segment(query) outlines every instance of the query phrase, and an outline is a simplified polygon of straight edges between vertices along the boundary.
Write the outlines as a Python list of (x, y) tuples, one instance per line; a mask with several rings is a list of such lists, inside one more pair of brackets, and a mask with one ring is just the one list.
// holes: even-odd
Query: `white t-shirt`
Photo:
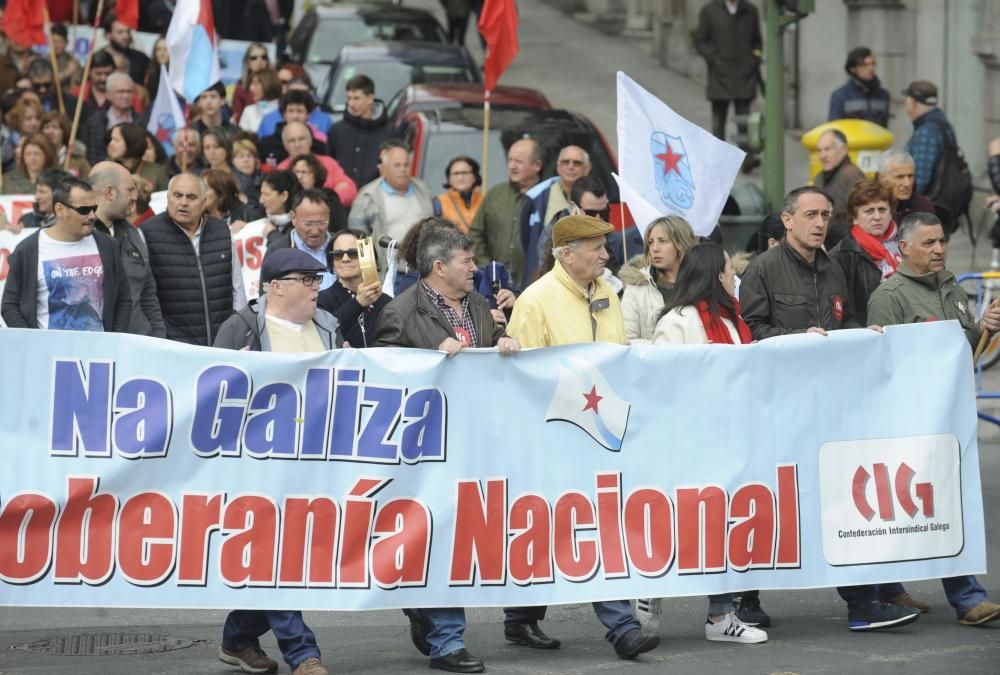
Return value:
[(103, 266), (94, 237), (88, 236), (77, 242), (63, 242), (52, 239), (44, 229), (39, 232), (39, 250), (37, 274), (37, 315), (38, 327), (44, 329), (73, 330), (103, 332), (104, 274)]

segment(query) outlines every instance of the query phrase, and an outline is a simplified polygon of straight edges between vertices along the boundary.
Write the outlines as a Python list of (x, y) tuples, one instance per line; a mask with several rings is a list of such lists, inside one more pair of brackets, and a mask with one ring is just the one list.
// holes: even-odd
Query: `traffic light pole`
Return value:
[(812, 2), (798, 2), (797, 13), (788, 16), (781, 13), (782, 0), (765, 0), (765, 45), (766, 79), (764, 124), (764, 155), (763, 170), (765, 199), (771, 212), (778, 211), (785, 195), (785, 120), (784, 107), (785, 103), (783, 34), (788, 25), (799, 20), (814, 8)]

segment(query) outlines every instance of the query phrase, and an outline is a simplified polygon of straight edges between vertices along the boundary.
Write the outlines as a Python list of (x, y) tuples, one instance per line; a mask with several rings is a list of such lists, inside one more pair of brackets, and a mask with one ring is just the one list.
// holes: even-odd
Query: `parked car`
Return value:
[(481, 73), (467, 49), (463, 47), (423, 42), (370, 42), (345, 45), (341, 50), (338, 58), (329, 76), (320, 100), (326, 108), (336, 113), (343, 112), (346, 100), (345, 83), (357, 74), (367, 74), (375, 83), (376, 95), (387, 100), (392, 98), (401, 88), (417, 83), (481, 82)]
[[(436, 83), (434, 84), (414, 84), (401, 89), (388, 104), (388, 114), (394, 125), (401, 121), (407, 114), (414, 111), (435, 110), (450, 108), (458, 108), (466, 105), (481, 106), (484, 98), (484, 85), (480, 83)], [(491, 93), (491, 106), (512, 107), (521, 107), (537, 109), (550, 109), (551, 104), (544, 94), (538, 90), (522, 87), (498, 86)]]
[[(509, 147), (517, 140), (528, 136), (537, 140), (541, 146), (543, 163), (542, 177), (554, 176), (559, 150), (566, 145), (578, 145), (588, 152), (592, 166), (592, 174), (602, 180), (607, 187), (610, 202), (619, 202), (618, 188), (610, 174), (618, 168), (611, 148), (604, 137), (592, 122), (582, 115), (566, 110), (532, 108), (491, 104), (487, 188), (506, 180), (506, 158)], [(444, 181), (445, 169), (450, 159), (458, 155), (469, 155), (480, 160), (482, 151), (483, 109), (481, 103), (448, 107), (436, 110), (410, 111), (394, 127), (394, 134), (408, 143), (413, 149), (413, 173), (433, 186)]]
[(302, 63), (313, 82), (320, 90), (321, 95), (325, 94), (324, 86), (327, 82), (330, 71), (344, 45), (355, 42), (374, 40), (401, 41), (420, 41), (444, 44), (448, 42), (446, 33), (435, 17), (429, 12), (422, 9), (389, 5), (336, 5), (314, 7), (305, 13), (288, 39), (288, 52), (292, 60)]

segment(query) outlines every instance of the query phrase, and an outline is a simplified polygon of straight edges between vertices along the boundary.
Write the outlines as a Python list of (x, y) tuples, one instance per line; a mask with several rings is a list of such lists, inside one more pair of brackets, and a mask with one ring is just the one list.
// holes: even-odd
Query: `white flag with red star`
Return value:
[(546, 414), (545, 421), (563, 421), (576, 425), (608, 450), (620, 451), (625, 434), (630, 410), (630, 403), (617, 395), (597, 368), (582, 360), (574, 358), (563, 358), (560, 362), (560, 371), (558, 384)]
[(745, 158), (745, 153), (685, 119), (622, 72), (617, 73), (617, 113), (618, 165), (621, 178), (662, 215), (676, 214), (686, 219), (697, 235), (706, 236), (715, 228), (736, 177)]

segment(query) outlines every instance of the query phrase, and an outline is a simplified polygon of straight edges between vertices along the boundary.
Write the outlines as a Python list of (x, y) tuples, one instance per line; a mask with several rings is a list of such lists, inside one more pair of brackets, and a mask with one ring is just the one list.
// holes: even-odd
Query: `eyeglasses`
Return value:
[(349, 249), (336, 249), (332, 250), (332, 256), (336, 259), (342, 259), (346, 254), (350, 259), (355, 260), (359, 258), (359, 252), (357, 248), (351, 248)]
[(567, 158), (558, 160), (559, 165), (574, 166), (584, 166), (585, 162), (583, 160)]
[(599, 210), (595, 209), (582, 209), (584, 214), (591, 217), (598, 218), (602, 220), (606, 220), (610, 213), (610, 208), (609, 206)]
[(32, 88), (36, 91), (45, 91), (50, 89), (54, 86), (52, 81), (48, 81), (46, 82), (32, 82)]
[(56, 202), (77, 213), (82, 216), (87, 216), (95, 212), (97, 207), (96, 205), (74, 206), (67, 204), (64, 202)]
[(322, 274), (312, 274), (310, 275), (305, 275), (298, 277), (282, 277), (275, 280), (279, 281), (297, 281), (307, 288), (318, 286), (322, 280)]

